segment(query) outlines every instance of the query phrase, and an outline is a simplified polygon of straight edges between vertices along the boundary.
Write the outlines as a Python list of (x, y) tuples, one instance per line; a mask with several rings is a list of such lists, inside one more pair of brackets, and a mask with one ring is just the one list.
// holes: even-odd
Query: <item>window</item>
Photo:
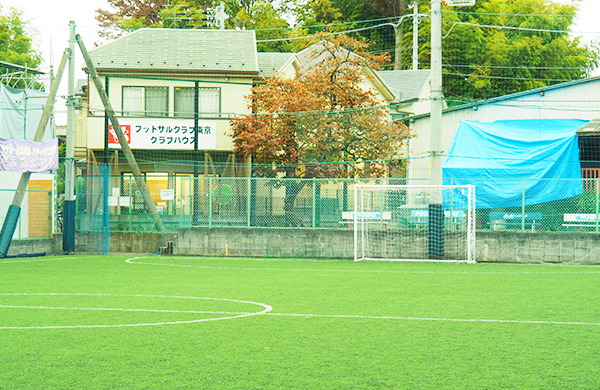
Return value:
[(144, 111), (143, 98), (143, 87), (123, 87), (123, 105), (122, 103), (123, 116), (142, 116)]
[[(214, 118), (220, 116), (220, 88), (199, 88), (199, 93), (198, 110), (200, 118)], [(190, 118), (194, 118), (194, 87), (176, 87), (174, 95), (175, 111), (175, 117)]]
[(180, 118), (194, 118), (194, 88), (184, 87), (176, 87), (174, 91), (174, 116)]
[(219, 117), (220, 109), (220, 88), (200, 88), (199, 93), (199, 111), (201, 117)]
[(168, 117), (168, 87), (135, 87), (125, 86), (123, 89), (122, 100), (123, 98), (122, 106), (123, 116), (136, 116), (159, 117)]

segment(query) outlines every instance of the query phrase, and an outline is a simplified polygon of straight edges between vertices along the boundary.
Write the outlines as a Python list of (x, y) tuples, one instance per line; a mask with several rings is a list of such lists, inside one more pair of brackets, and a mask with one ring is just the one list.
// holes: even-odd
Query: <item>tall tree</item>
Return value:
[[(323, 40), (311, 47), (310, 58), (304, 65), (306, 70), (293, 80), (276, 74), (266, 84), (253, 88), (249, 105), (253, 113), (231, 121), (235, 146), (238, 151), (253, 158), (256, 174), (261, 176), (286, 178), (351, 177), (381, 176), (384, 165), (380, 163), (369, 164), (369, 160), (391, 159), (398, 158), (401, 148), (410, 135), (409, 129), (403, 124), (391, 122), (384, 102), (378, 99), (374, 90), (365, 88), (365, 81), (368, 77), (364, 69), (379, 69), (387, 57), (368, 54), (368, 43), (337, 35), (331, 42)], [(284, 181), (286, 192), (284, 210), (290, 224), (294, 226), (293, 203), (302, 187), (301, 183)]]
[[(577, 10), (576, 6), (559, 4), (548, 0), (478, 0), (475, 6), (467, 8), (443, 7), (443, 44), (444, 94), (452, 105), (467, 101), (484, 99), (586, 77), (598, 66), (598, 46), (594, 44), (586, 45), (569, 34)], [(420, 47), (419, 62), (428, 68), (430, 61), (430, 23), (421, 23), (419, 34)], [(429, 5), (421, 5), (420, 12), (429, 12)], [(411, 53), (406, 51), (404, 61), (409, 64)], [(412, 42), (412, 31), (406, 33), (405, 39)]]
[(282, 11), (286, 7), (275, 8), (272, 1), (262, 0), (229, 0), (225, 4), (232, 16), (229, 22), (229, 27), (242, 28), (256, 30), (257, 46), (258, 51), (263, 52), (289, 52), (291, 48), (290, 42), (284, 39), (290, 37), (289, 24), (281, 15)]
[[(26, 66), (30, 68), (36, 68), (41, 64), (43, 59), (39, 51), (34, 49), (32, 39), (27, 30), (27, 22), (23, 20), (22, 12), (14, 8), (10, 8), (9, 13), (0, 15), (0, 60), (18, 65)], [(0, 12), (2, 8), (0, 5)]]
[[(96, 17), (101, 29), (99, 33), (100, 37), (111, 39), (117, 38), (123, 34), (143, 27), (186, 28), (216, 28), (214, 18), (215, 8), (223, 2), (225, 6), (225, 11), (229, 17), (225, 24), (229, 28), (245, 28), (258, 30), (257, 35), (258, 41), (289, 37), (288, 22), (280, 16), (280, 11), (285, 9), (285, 0), (279, 8), (275, 8), (271, 1), (263, 0), (147, 0), (107, 0), (112, 10), (98, 9)], [(284, 40), (259, 42), (259, 51), (289, 51), (289, 44)]]
[(108, 4), (113, 10), (96, 9), (96, 19), (100, 27), (99, 36), (108, 39), (114, 39), (120, 36), (124, 33), (130, 31), (143, 27), (148, 27), (156, 25), (160, 22), (160, 14), (166, 4), (167, 0), (107, 0)]
[[(398, 19), (408, 12), (416, 0), (365, 0), (361, 1), (353, 0), (296, 0), (296, 16), (298, 26), (306, 29), (311, 33), (318, 31), (343, 31), (358, 30), (354, 35), (370, 40), (372, 44), (369, 50), (379, 53), (386, 51), (393, 53), (396, 42), (395, 32), (396, 28), (392, 27)], [(377, 28), (367, 28), (370, 26), (380, 26)], [(325, 29), (322, 24), (328, 25)], [(407, 26), (411, 23), (403, 23)], [(338, 24), (333, 26), (330, 24)]]

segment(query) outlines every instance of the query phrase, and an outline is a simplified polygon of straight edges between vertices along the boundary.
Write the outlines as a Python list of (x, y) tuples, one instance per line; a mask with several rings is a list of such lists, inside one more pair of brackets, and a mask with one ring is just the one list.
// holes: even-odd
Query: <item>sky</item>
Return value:
[[(28, 21), (30, 26), (39, 33), (35, 37), (35, 45), (42, 53), (45, 60), (41, 70), (48, 71), (53, 63), (55, 70), (58, 66), (64, 49), (68, 47), (69, 25), (70, 20), (76, 21), (76, 33), (80, 34), (88, 51), (92, 50), (99, 41), (95, 10), (100, 9), (111, 10), (107, 0), (0, 0), (1, 10), (4, 14), (12, 7), (22, 11), (24, 20)], [(573, 29), (574, 33), (581, 36), (584, 42), (600, 38), (600, 10), (600, 0), (579, 0), (580, 9), (577, 16), (576, 24)], [(86, 78), (85, 73), (81, 70), (83, 63), (82, 55), (77, 51), (76, 60), (76, 78)], [(59, 95), (66, 94), (67, 77), (65, 72), (59, 91)], [(557, 2), (567, 4), (573, 0), (554, 0)], [(62, 124), (59, 119), (57, 114), (57, 124)], [(57, 113), (61, 110), (57, 108)]]

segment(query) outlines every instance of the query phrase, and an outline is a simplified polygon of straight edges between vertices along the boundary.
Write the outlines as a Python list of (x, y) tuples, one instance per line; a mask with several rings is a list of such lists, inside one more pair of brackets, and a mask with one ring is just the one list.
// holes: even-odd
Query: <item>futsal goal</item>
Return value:
[(352, 215), (354, 230), (354, 260), (413, 261), (476, 262), (475, 207), (475, 187), (470, 185), (356, 185), (354, 192), (354, 211)]

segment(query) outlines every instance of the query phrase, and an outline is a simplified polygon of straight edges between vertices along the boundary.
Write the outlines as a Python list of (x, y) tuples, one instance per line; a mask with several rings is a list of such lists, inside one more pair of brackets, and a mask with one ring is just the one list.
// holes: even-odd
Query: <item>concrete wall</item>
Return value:
[[(166, 247), (168, 241), (175, 242), (177, 234), (166, 234), (162, 235), (158, 233), (117, 233), (113, 232), (110, 236), (110, 251), (113, 253), (143, 253), (147, 254), (160, 252), (160, 247)], [(77, 252), (86, 253), (97, 253), (98, 249), (98, 241), (99, 237), (97, 233), (77, 233), (75, 247)]]
[[(353, 258), (353, 232), (340, 230), (319, 230), (299, 229), (289, 230), (271, 229), (205, 228), (180, 229), (179, 234), (166, 234), (146, 233), (111, 233), (111, 253), (159, 253), (180, 255), (211, 256), (284, 257), (315, 258)], [(600, 234), (536, 233), (508, 232), (478, 232), (477, 237), (477, 262), (498, 262), (582, 264), (600, 264)], [(55, 235), (54, 240), (27, 240), (13, 241), (8, 255), (45, 252), (49, 255), (62, 254), (62, 235)], [(387, 234), (387, 242), (380, 246), (389, 253), (409, 251), (417, 246), (427, 246), (426, 240), (416, 240), (400, 234)], [(90, 233), (78, 233), (76, 237), (76, 246), (78, 253), (97, 253), (97, 235)]]
[[(174, 242), (174, 254), (185, 255), (275, 257), (353, 258), (353, 232), (338, 230), (300, 230), (213, 228), (197, 228), (195, 229), (181, 229)], [(511, 262), (538, 263), (542, 262), (584, 264), (600, 264), (600, 234), (496, 232), (478, 232), (477, 237), (477, 262)], [(386, 254), (403, 253), (410, 252), (416, 246), (427, 247), (426, 239), (418, 240), (398, 232), (393, 234), (386, 233), (387, 237), (386, 242), (381, 245)]]
[(600, 264), (600, 234), (549, 233), (493, 232), (482, 232), (477, 234), (477, 262), (504, 262), (537, 263), (541, 262), (571, 264)]
[(53, 239), (40, 239), (18, 240), (13, 240), (9, 248), (8, 256), (16, 256), (22, 254), (32, 254), (45, 252), (48, 255), (55, 255), (62, 254), (62, 234), (55, 234)]

